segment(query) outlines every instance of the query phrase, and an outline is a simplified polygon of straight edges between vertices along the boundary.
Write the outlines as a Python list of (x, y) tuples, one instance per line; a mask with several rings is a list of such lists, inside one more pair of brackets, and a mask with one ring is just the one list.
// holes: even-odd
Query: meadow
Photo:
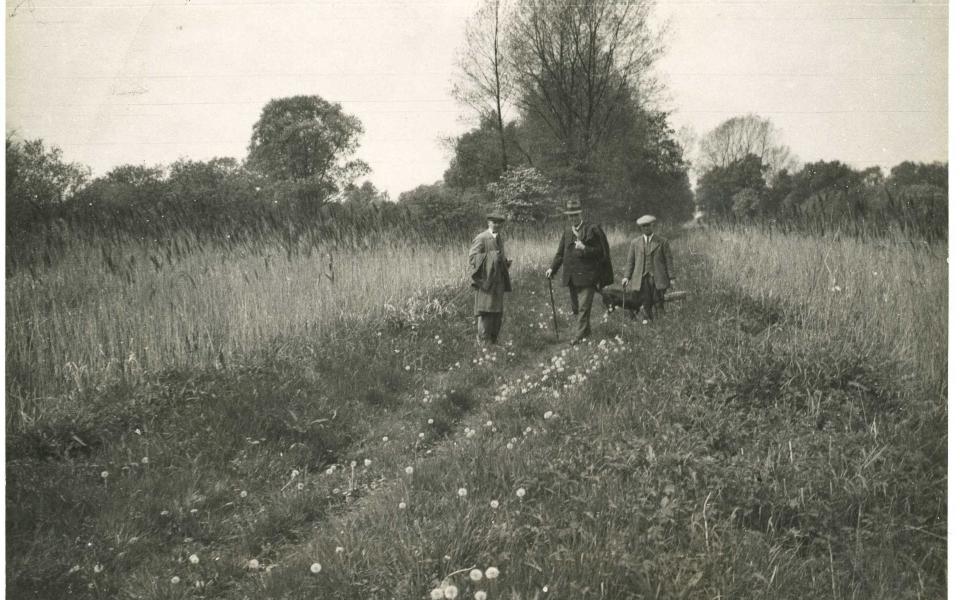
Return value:
[[(508, 237), (515, 261), (502, 346), (487, 353), (475, 345), (464, 263), (468, 239), (373, 239), (343, 248), (289, 254), (279, 248), (229, 253), (199, 247), (160, 268), (147, 259), (148, 249), (124, 246), (124, 270), (95, 248), (77, 247), (72, 260), (7, 280), (7, 590), (11, 597), (152, 598), (758, 598), (855, 598), (946, 597), (946, 248), (892, 237), (856, 240), (724, 228), (684, 232), (672, 241), (685, 302), (669, 304), (666, 316), (648, 325), (596, 309), (594, 341), (572, 348), (555, 342), (544, 267), (555, 248), (554, 230)], [(562, 334), (569, 323), (566, 294), (555, 288)], [(624, 263), (625, 234), (613, 234), (615, 267)]]

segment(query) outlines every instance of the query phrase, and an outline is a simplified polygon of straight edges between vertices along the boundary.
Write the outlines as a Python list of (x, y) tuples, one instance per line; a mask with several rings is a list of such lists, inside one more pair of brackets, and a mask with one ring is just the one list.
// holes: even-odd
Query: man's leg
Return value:
[(571, 302), (571, 308), (573, 316), (579, 314), (578, 289), (572, 285), (571, 285), (568, 288), (570, 296)]
[(498, 313), (481, 312), (477, 317), (478, 331), (477, 335), (478, 341), (481, 345), (485, 345), (495, 343), (492, 331), (494, 324), (492, 318)]
[(592, 304), (596, 290), (592, 285), (587, 287), (577, 288), (577, 299), (580, 310), (577, 321), (577, 329), (575, 341), (581, 340), (590, 335), (591, 331), (590, 324), (590, 320)]
[(492, 344), (497, 344), (502, 323), (502, 312), (489, 313), (490, 320), (489, 331)]
[(645, 320), (653, 320), (653, 309), (655, 289), (652, 277), (648, 274), (645, 274), (642, 279), (639, 293), (640, 301)]

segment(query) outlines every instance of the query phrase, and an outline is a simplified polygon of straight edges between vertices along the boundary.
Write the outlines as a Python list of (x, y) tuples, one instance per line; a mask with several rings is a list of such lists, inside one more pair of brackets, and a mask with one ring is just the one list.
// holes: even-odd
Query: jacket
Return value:
[(565, 228), (551, 266), (551, 270), (555, 273), (562, 267), (561, 284), (566, 286), (581, 287), (593, 286), (600, 288), (613, 282), (613, 275), (608, 242), (601, 228), (595, 224), (583, 222), (580, 229), (580, 239), (587, 248), (578, 251), (575, 246), (578, 237), (569, 226)]
[(477, 290), (475, 305), (475, 313), (486, 312), (502, 312), (503, 306), (503, 293), (512, 291), (509, 273), (510, 262), (507, 258), (501, 232), (496, 238), (489, 230), (484, 230), (473, 239), (468, 257), (471, 277), (471, 286)]
[(646, 245), (642, 235), (631, 241), (626, 271), (623, 276), (629, 279), (628, 290), (633, 291), (639, 291), (645, 263), (646, 269), (653, 277), (655, 287), (659, 290), (667, 290), (670, 286), (670, 280), (673, 275), (673, 261), (668, 240), (654, 233)]

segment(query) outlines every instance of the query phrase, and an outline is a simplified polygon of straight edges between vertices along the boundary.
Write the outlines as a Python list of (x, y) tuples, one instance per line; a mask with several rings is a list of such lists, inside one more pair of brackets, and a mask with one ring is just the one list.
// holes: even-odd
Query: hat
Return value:
[(582, 213), (582, 207), (580, 202), (577, 198), (573, 198), (566, 201), (564, 209), (562, 214), (569, 215), (573, 215)]
[(639, 225), (652, 224), (656, 221), (656, 217), (649, 215), (643, 215), (635, 222)]
[(486, 220), (491, 221), (503, 222), (506, 221), (506, 217), (503, 214), (496, 210), (491, 210), (493, 211), (488, 212), (486, 216)]

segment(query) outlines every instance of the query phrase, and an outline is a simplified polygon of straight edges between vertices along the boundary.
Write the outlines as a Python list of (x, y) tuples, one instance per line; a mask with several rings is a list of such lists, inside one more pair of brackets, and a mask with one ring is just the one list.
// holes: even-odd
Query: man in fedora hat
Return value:
[(642, 215), (636, 222), (640, 227), (642, 235), (632, 240), (628, 257), (627, 266), (622, 283), (630, 293), (636, 294), (647, 320), (652, 319), (654, 315), (654, 308), (663, 309), (665, 291), (670, 287), (674, 279), (672, 254), (667, 240), (653, 231), (656, 218), (651, 215)]
[(565, 203), (563, 212), (567, 219), (567, 225), (562, 234), (558, 249), (546, 274), (547, 278), (551, 278), (562, 266), (561, 283), (569, 288), (572, 310), (577, 317), (576, 331), (571, 344), (578, 344), (590, 335), (590, 316), (594, 295), (600, 288), (613, 282), (613, 276), (609, 248), (605, 234), (598, 225), (585, 221), (582, 206), (579, 200), (570, 197)]
[(486, 216), (488, 228), (474, 238), (469, 253), (469, 263), (471, 271), (471, 286), (476, 289), (474, 313), (477, 319), (478, 341), (482, 344), (497, 344), (502, 321), (504, 293), (512, 291), (509, 273), (511, 262), (507, 257), (503, 239), (500, 230), (506, 217), (498, 211), (492, 211)]

